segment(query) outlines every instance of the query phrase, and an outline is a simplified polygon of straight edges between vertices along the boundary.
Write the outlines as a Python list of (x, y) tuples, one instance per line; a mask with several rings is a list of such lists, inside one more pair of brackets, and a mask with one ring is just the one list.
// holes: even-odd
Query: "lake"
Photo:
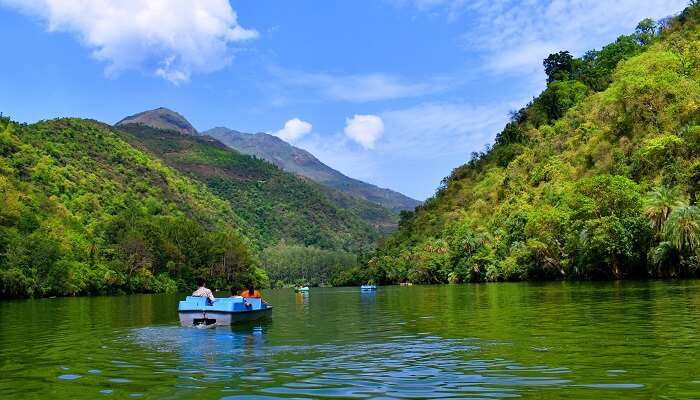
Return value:
[(181, 295), (139, 295), (111, 297), (45, 299), (0, 302), (0, 398), (44, 398), (69, 399), (120, 398), (212, 399), (255, 398), (450, 398), (597, 399), (700, 398), (700, 281), (666, 282), (556, 283), (528, 283), (434, 286), (380, 287), (376, 293), (365, 294), (354, 288), (312, 289), (307, 296), (287, 290), (266, 290), (264, 295), (275, 307), (271, 321), (232, 328), (200, 329), (179, 327), (176, 307)]

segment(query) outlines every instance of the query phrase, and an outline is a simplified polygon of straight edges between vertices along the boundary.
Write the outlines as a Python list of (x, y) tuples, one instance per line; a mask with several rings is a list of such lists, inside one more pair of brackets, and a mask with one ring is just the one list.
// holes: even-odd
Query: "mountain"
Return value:
[(18, 124), (0, 116), (0, 297), (14, 297), (170, 291), (192, 287), (195, 277), (205, 276), (212, 285), (222, 287), (236, 278), (240, 281), (252, 280), (263, 284), (265, 277), (251, 248), (251, 242), (244, 233), (253, 231), (232, 208), (229, 202), (221, 200), (204, 185), (187, 177), (123, 140), (123, 133), (99, 122), (76, 119), (61, 119), (29, 124)]
[(152, 127), (160, 129), (177, 131), (182, 134), (193, 135), (198, 135), (197, 131), (183, 116), (176, 112), (166, 108), (160, 108), (143, 112), (124, 118), (115, 125), (120, 126), (131, 124), (138, 124)]
[(399, 228), (363, 266), (344, 275), (344, 284), (372, 279), (378, 282), (414, 281), (422, 283), (554, 279), (607, 279), (700, 276), (700, 210), (697, 203), (700, 192), (700, 3), (695, 2), (678, 16), (658, 24), (650, 20), (642, 21), (634, 34), (621, 36), (614, 42), (577, 60), (567, 52), (552, 54), (543, 62), (548, 76), (548, 87), (521, 111), (515, 113), (490, 148), (454, 170), (438, 191), (412, 214), (403, 214)]
[(397, 216), (381, 206), (344, 194), (282, 170), (266, 161), (242, 154), (226, 146), (212, 137), (187, 135), (175, 130), (161, 130), (141, 124), (121, 123), (119, 127), (128, 142), (160, 159), (173, 168), (206, 185), (209, 189), (227, 202), (251, 229), (249, 234), (262, 249), (283, 241), (333, 250), (356, 251), (371, 249), (381, 236), (396, 226)]
[(277, 137), (264, 133), (249, 134), (221, 127), (217, 127), (204, 132), (202, 134), (213, 137), (230, 147), (242, 153), (256, 156), (272, 163), (286, 171), (301, 175), (326, 186), (385, 207), (397, 212), (405, 210), (412, 210), (421, 203), (395, 191), (378, 187), (346, 176), (321, 162), (309, 152), (291, 145)]

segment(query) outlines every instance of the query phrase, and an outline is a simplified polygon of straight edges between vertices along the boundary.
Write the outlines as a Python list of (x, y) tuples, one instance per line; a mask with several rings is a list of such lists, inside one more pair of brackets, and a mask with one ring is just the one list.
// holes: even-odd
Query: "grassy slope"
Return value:
[(131, 125), (121, 127), (130, 142), (153, 153), (175, 168), (205, 183), (214, 192), (223, 198), (228, 199), (235, 210), (256, 232), (254, 236), (265, 247), (283, 240), (330, 249), (358, 250), (371, 248), (382, 232), (390, 228), (395, 221), (395, 217), (386, 209), (325, 188), (320, 185), (285, 172), (267, 162), (239, 153), (208, 137), (194, 137), (181, 135), (171, 131), (158, 130), (141, 125)]
[(574, 106), (561, 118), (545, 121), (537, 117), (542, 101), (536, 101), (520, 113), (501, 135), (501, 139), (511, 130), (518, 134), (517, 140), (497, 142), (492, 149), (453, 171), (439, 191), (412, 215), (405, 216), (398, 230), (369, 263), (365, 272), (387, 282), (408, 279), (419, 282), (549, 278), (567, 276), (645, 276), (659, 272), (649, 260), (659, 240), (648, 228), (643, 209), (643, 198), (650, 189), (662, 186), (674, 187), (694, 203), (700, 180), (700, 54), (699, 7), (695, 5), (671, 21), (659, 38), (637, 55), (619, 64), (612, 75), (612, 83), (603, 91), (588, 90), (578, 82), (567, 87), (581, 86), (590, 94), (574, 97)]

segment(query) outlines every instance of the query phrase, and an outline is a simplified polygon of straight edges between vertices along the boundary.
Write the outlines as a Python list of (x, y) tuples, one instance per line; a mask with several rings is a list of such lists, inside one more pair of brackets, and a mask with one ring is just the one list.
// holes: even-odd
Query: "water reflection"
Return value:
[(308, 305), (309, 301), (309, 294), (308, 290), (303, 292), (295, 292), (295, 303), (298, 305), (304, 306)]
[(213, 364), (222, 363), (238, 364), (259, 356), (265, 342), (265, 331), (269, 325), (255, 324), (231, 327), (219, 327), (211, 329), (201, 329), (194, 327), (166, 326), (137, 328), (126, 338), (136, 344), (156, 352), (170, 353), (179, 355), (182, 360), (183, 364), (209, 363)]

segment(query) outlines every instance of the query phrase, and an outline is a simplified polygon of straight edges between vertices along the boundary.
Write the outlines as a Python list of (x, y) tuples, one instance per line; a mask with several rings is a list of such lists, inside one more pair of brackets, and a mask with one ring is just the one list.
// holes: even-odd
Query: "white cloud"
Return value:
[(421, 11), (445, 11), (449, 20), (468, 19), (470, 29), (462, 35), (461, 42), (466, 50), (480, 53), (484, 56), (487, 70), (494, 73), (509, 73), (542, 74), (542, 60), (555, 51), (568, 50), (577, 55), (614, 40), (621, 32), (631, 33), (639, 21), (646, 18), (662, 18), (680, 11), (687, 5), (688, 0), (620, 0), (612, 1), (590, 0), (418, 0), (386, 0), (395, 4), (412, 6)]
[(509, 72), (524, 68), (542, 72), (542, 61), (547, 55), (560, 50), (569, 50), (573, 53), (580, 55), (593, 47), (613, 40), (621, 32), (631, 33), (638, 22), (645, 18), (661, 18), (680, 10), (686, 5), (687, 0), (658, 0), (654, 1), (618, 0), (613, 2), (594, 0), (550, 0), (535, 4), (526, 4), (503, 1), (487, 4), (482, 1), (476, 4), (476, 10), (480, 15), (479, 29), (481, 37), (472, 36), (467, 42), (491, 53), (490, 67), (497, 72)]
[(476, 105), (465, 103), (451, 103), (425, 103), (412, 107), (384, 112), (381, 114), (386, 126), (386, 133), (381, 150), (408, 156), (421, 157), (427, 154), (431, 157), (442, 157), (455, 156), (455, 166), (467, 160), (470, 152), (482, 149), (485, 144), (492, 142), (495, 135), (507, 122), (509, 109), (520, 107), (515, 104), (492, 104)]
[(439, 76), (420, 83), (406, 82), (393, 75), (380, 73), (348, 75), (336, 75), (320, 72), (307, 72), (287, 70), (279, 68), (271, 68), (271, 72), (281, 80), (281, 84), (288, 86), (297, 86), (312, 89), (323, 97), (334, 100), (360, 103), (421, 96), (442, 91), (448, 89), (456, 84), (450, 78)]
[(469, 158), (471, 152), (483, 150), (485, 145), (493, 142), (496, 133), (500, 131), (508, 120), (508, 111), (522, 106), (523, 100), (510, 103), (494, 103), (479, 105), (466, 102), (427, 102), (412, 107), (388, 110), (380, 113), (375, 117), (381, 120), (384, 128), (380, 140), (376, 141), (371, 152), (362, 147), (354, 145), (354, 140), (340, 132), (335, 134), (310, 134), (294, 144), (306, 149), (328, 165), (352, 177), (396, 190), (419, 199), (424, 199), (432, 194), (442, 178), (448, 175), (452, 169), (465, 163)]
[(284, 128), (274, 133), (274, 135), (287, 142), (292, 142), (299, 139), (312, 131), (313, 126), (309, 123), (301, 120), (297, 118), (286, 121)]
[(414, 7), (420, 11), (427, 11), (432, 12), (437, 9), (446, 11), (448, 17), (450, 21), (455, 20), (463, 11), (468, 0), (387, 0), (391, 3), (400, 7), (410, 6)]
[(362, 102), (418, 96), (429, 93), (435, 90), (433, 86), (427, 84), (409, 83), (405, 83), (393, 76), (381, 74), (368, 74), (366, 75), (354, 75), (336, 78), (331, 77), (327, 75), (317, 75), (316, 78), (321, 85), (323, 85), (323, 89), (329, 97), (339, 100), (355, 102)]
[(256, 38), (259, 34), (254, 30), (245, 29), (238, 24), (237, 15), (227, 0), (0, 0), (0, 5), (9, 6), (45, 20), (50, 32), (69, 32), (77, 35), (82, 43), (92, 50), (93, 58), (107, 63), (106, 72), (110, 75), (129, 69), (145, 69), (174, 83), (188, 81), (192, 73), (203, 73), (218, 70), (232, 61), (228, 46), (232, 43)]
[(347, 118), (344, 132), (347, 136), (367, 149), (371, 149), (375, 147), (375, 142), (379, 139), (384, 131), (384, 124), (381, 118), (375, 115), (356, 115), (351, 118)]

